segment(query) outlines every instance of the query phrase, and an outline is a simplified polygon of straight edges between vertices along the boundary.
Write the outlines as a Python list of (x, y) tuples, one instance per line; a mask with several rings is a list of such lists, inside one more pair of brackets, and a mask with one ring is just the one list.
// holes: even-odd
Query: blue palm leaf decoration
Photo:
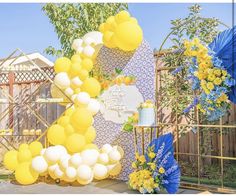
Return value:
[[(236, 66), (235, 68), (236, 60), (236, 26), (233, 27), (233, 28), (226, 30), (218, 34), (218, 35), (209, 46), (209, 48), (215, 52), (215, 54), (214, 56), (219, 58), (222, 62), (222, 65), (227, 71), (231, 76), (232, 78), (236, 80)], [(234, 87), (231, 87), (231, 91), (228, 95), (230, 100), (234, 103), (236, 104), (236, 86), (232, 86)]]
[[(169, 193), (176, 193), (178, 189), (180, 181), (180, 170), (178, 165), (175, 159), (174, 158), (173, 141), (173, 137), (171, 133), (160, 136), (159, 138), (155, 139), (150, 143), (148, 147), (153, 147), (154, 149), (154, 153), (156, 153), (154, 160), (157, 166), (157, 170), (162, 167), (165, 169), (165, 173), (162, 176), (162, 182), (161, 180), (162, 185), (167, 191)], [(150, 160), (148, 156), (146, 152), (145, 156), (147, 161), (151, 161)], [(154, 176), (156, 172), (154, 172)]]

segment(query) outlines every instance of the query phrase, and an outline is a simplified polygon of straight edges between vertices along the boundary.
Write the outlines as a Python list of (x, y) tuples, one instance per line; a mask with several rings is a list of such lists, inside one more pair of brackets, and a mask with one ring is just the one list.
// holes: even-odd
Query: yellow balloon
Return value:
[(132, 17), (131, 17), (129, 21), (135, 24), (138, 24), (138, 22), (136, 18)]
[(70, 122), (75, 129), (81, 130), (85, 130), (92, 125), (93, 119), (93, 118), (90, 112), (85, 108), (76, 108), (75, 112), (72, 115), (70, 119)]
[(91, 59), (87, 58), (85, 58), (84, 60), (83, 58), (81, 65), (82, 63), (82, 68), (88, 71), (89, 72), (92, 70), (93, 66), (93, 61)]
[(104, 33), (106, 29), (105, 28), (105, 23), (102, 23), (99, 27), (99, 31), (102, 33)]
[(38, 154), (39, 156), (42, 149), (43, 149), (43, 145), (39, 142), (37, 141), (32, 142), (29, 146), (29, 150), (30, 150), (33, 157), (37, 156)]
[(18, 153), (18, 156), (17, 157), (19, 162), (21, 163), (31, 161), (32, 157), (31, 151), (28, 149), (22, 149), (24, 150), (20, 150)]
[(66, 135), (70, 135), (74, 133), (75, 131), (72, 125), (68, 124), (69, 125), (65, 126), (65, 131)]
[(81, 91), (84, 91), (88, 93), (91, 97), (95, 97), (99, 95), (101, 90), (101, 86), (99, 82), (94, 78), (90, 78), (86, 79), (83, 83), (81, 87)]
[(130, 19), (130, 15), (129, 12), (125, 11), (122, 11), (118, 13), (115, 17), (116, 22), (118, 23), (122, 23), (129, 20)]
[(73, 134), (67, 137), (66, 142), (66, 147), (68, 150), (69, 151), (73, 153), (80, 152), (86, 144), (86, 141), (84, 136), (80, 134), (76, 133)]
[(86, 142), (88, 143), (92, 143), (96, 137), (96, 132), (95, 128), (91, 126), (92, 127), (89, 127), (87, 131), (85, 133)]
[(74, 94), (79, 94), (81, 92), (80, 88), (76, 88), (75, 90), (74, 88)]
[(83, 69), (82, 68), (79, 72), (78, 77), (79, 75), (80, 80), (84, 81), (84, 80), (88, 78), (89, 74), (87, 70)]
[(109, 26), (111, 31), (114, 31), (117, 26), (117, 24), (114, 16), (110, 16), (106, 21), (106, 22)]
[(70, 77), (78, 76), (80, 72), (81, 68), (81, 67), (80, 63), (76, 62), (74, 63), (72, 63), (71, 66), (69, 73)]
[(29, 147), (29, 145), (24, 143), (20, 145), (18, 150), (20, 151), (21, 150), (28, 149)]
[(65, 57), (60, 57), (62, 58), (58, 58), (55, 62), (54, 67), (55, 72), (58, 73), (62, 72), (66, 72), (68, 73), (70, 69), (71, 65), (71, 60)]
[(34, 171), (31, 167), (31, 163), (29, 162), (25, 162), (20, 164), (19, 165), (16, 169), (15, 173), (15, 177), (17, 181), (18, 182), (23, 185), (27, 185), (32, 184), (38, 179), (39, 175), (38, 173)]
[(63, 116), (58, 119), (58, 124), (64, 127), (65, 127), (69, 124), (70, 120), (70, 117), (68, 116)]
[(143, 34), (142, 30), (139, 25), (132, 23), (134, 22), (127, 21), (129, 22), (120, 23), (116, 29), (115, 34), (117, 42), (118, 47), (122, 50), (127, 51), (131, 51), (137, 49), (141, 43), (143, 39)]
[(76, 54), (71, 57), (71, 62), (74, 63), (80, 63), (81, 62), (81, 58), (79, 54)]
[(4, 159), (3, 162), (5, 166), (8, 170), (14, 171), (18, 165), (18, 152), (15, 150), (11, 150), (9, 151), (4, 155)]
[(99, 147), (98, 149), (97, 145), (90, 143), (91, 144), (86, 144), (83, 149), (84, 150), (90, 149), (94, 149), (98, 151), (99, 151)]
[(69, 116), (69, 117), (74, 113), (75, 109), (72, 107), (68, 108), (67, 108), (65, 112), (65, 116)]
[(56, 124), (54, 125), (53, 125), (48, 129), (47, 136), (50, 143), (54, 145), (59, 145), (64, 143), (66, 138), (66, 135), (64, 129), (61, 125)]

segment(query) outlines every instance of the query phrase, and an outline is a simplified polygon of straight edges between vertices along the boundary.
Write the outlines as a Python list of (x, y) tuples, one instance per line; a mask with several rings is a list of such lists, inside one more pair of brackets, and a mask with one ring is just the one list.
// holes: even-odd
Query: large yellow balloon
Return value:
[(93, 118), (90, 112), (85, 108), (76, 108), (74, 113), (72, 115), (70, 119), (70, 121), (72, 125), (75, 129), (81, 130), (85, 130), (92, 125), (93, 119)]
[(64, 143), (66, 138), (66, 135), (64, 129), (61, 125), (55, 124), (56, 125), (52, 125), (49, 129), (47, 133), (47, 136), (50, 143), (54, 145), (59, 145)]
[(75, 109), (72, 107), (68, 108), (67, 108), (65, 112), (65, 116), (69, 116), (69, 117), (74, 113)]
[(137, 49), (141, 43), (143, 39), (143, 34), (142, 30), (139, 25), (129, 21), (117, 25), (119, 26), (116, 29), (115, 34), (117, 42), (117, 44), (119, 48), (125, 51), (131, 51)]
[(31, 161), (32, 157), (31, 151), (28, 149), (22, 149), (24, 150), (19, 150), (18, 155), (18, 161), (21, 163)]
[(81, 90), (87, 92), (91, 97), (95, 97), (99, 95), (101, 90), (101, 86), (99, 82), (94, 78), (87, 78), (84, 82), (81, 87)]
[(17, 181), (18, 182), (23, 185), (27, 185), (32, 184), (36, 181), (39, 176), (40, 175), (31, 168), (31, 163), (29, 162), (25, 162), (20, 164), (19, 165), (16, 169), (15, 173), (15, 177)]
[(65, 126), (65, 131), (66, 135), (70, 135), (74, 133), (75, 131), (72, 125), (71, 124), (67, 124), (69, 125)]
[(29, 150), (30, 150), (33, 157), (37, 156), (38, 154), (39, 156), (42, 149), (43, 149), (43, 145), (39, 142), (37, 141), (32, 142), (29, 146)]
[(78, 63), (72, 63), (71, 66), (69, 73), (70, 77), (78, 76), (80, 72), (81, 68), (81, 67), (80, 63), (76, 62)]
[(83, 69), (82, 68), (79, 72), (78, 77), (79, 75), (80, 80), (84, 81), (84, 80), (88, 78), (89, 74), (87, 70)]
[(85, 133), (86, 142), (88, 143), (92, 143), (96, 137), (96, 132), (95, 128), (91, 126), (92, 127), (89, 127), (87, 131)]
[(25, 143), (24, 143), (20, 145), (18, 149), (19, 151), (22, 150), (30, 148), (29, 147), (29, 145)]
[(74, 63), (80, 63), (81, 62), (81, 58), (79, 54), (76, 54), (71, 57), (71, 62)]
[(73, 153), (80, 152), (86, 144), (86, 141), (84, 136), (80, 134), (76, 133), (74, 133), (67, 137), (66, 142), (66, 147), (68, 150), (69, 151)]
[(14, 171), (18, 165), (18, 157), (17, 159), (18, 152), (15, 150), (11, 150), (9, 151), (4, 155), (4, 159), (3, 162), (5, 166), (8, 170)]
[(87, 58), (85, 58), (84, 60), (83, 58), (81, 65), (82, 63), (82, 68), (88, 71), (89, 72), (92, 70), (93, 66), (93, 61), (91, 59)]
[(128, 21), (130, 19), (130, 15), (129, 12), (125, 11), (122, 11), (118, 13), (115, 17), (116, 23), (122, 23)]
[(69, 124), (70, 120), (70, 117), (68, 116), (63, 116), (58, 119), (58, 124), (64, 127), (65, 127)]
[(58, 58), (55, 62), (54, 67), (55, 72), (57, 73), (64, 72), (68, 73), (70, 70), (71, 64), (71, 60), (65, 57), (60, 57), (62, 58)]

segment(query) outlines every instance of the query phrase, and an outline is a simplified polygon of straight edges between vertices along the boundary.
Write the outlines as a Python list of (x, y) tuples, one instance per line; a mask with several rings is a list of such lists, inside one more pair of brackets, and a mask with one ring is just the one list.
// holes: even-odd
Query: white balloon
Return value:
[(101, 152), (109, 154), (108, 153), (113, 149), (112, 146), (109, 144), (104, 144), (101, 149)]
[(120, 161), (121, 157), (121, 155), (118, 150), (114, 149), (112, 149), (108, 154), (110, 162), (112, 163), (116, 163), (116, 162)]
[(122, 167), (119, 161), (118, 163), (110, 165), (107, 165), (107, 167), (109, 175), (114, 176), (118, 175), (121, 171)]
[(110, 161), (109, 160), (108, 154), (104, 153), (101, 153), (98, 158), (98, 163), (105, 164), (106, 164)]
[(121, 159), (124, 155), (124, 151), (120, 146), (116, 145), (117, 146), (113, 146), (113, 149), (118, 150), (121, 156)]
[(68, 167), (67, 169), (66, 167), (66, 172), (65, 172), (67, 177), (70, 179), (76, 179), (77, 172), (75, 168), (73, 167)]
[(60, 161), (59, 159), (59, 164), (61, 168), (61, 169), (66, 170), (67, 167), (69, 167), (69, 159), (72, 157), (68, 154), (61, 156)]
[(48, 167), (48, 171), (53, 173), (57, 167), (58, 169), (59, 167), (59, 165), (57, 163)]
[(43, 156), (46, 150), (46, 148), (44, 148), (40, 151), (40, 155)]
[(87, 109), (93, 114), (91, 115), (95, 115), (98, 111), (99, 113), (100, 108), (100, 104), (99, 101), (95, 100), (97, 99), (91, 98), (89, 103), (88, 104)]
[(97, 151), (97, 150), (92, 149), (89, 149), (85, 150), (82, 152), (81, 153), (82, 162), (87, 165), (90, 166), (94, 166), (92, 165), (96, 164), (99, 154)]
[(75, 77), (71, 79), (71, 83), (78, 87), (80, 87), (83, 83), (78, 76), (76, 77)]
[(103, 42), (103, 34), (101, 32), (97, 31), (93, 31), (89, 32), (84, 35), (82, 39), (84, 40), (89, 37), (93, 39), (96, 45), (98, 44), (102, 44)]
[(77, 179), (79, 179), (83, 181), (87, 181), (90, 180), (93, 174), (92, 170), (88, 165), (82, 164), (84, 165), (80, 165), (77, 170)]
[(48, 165), (46, 161), (43, 156), (37, 156), (33, 158), (31, 164), (32, 168), (38, 173), (42, 173), (47, 171)]
[(96, 50), (92, 47), (90, 46), (86, 46), (83, 48), (83, 52), (86, 56), (91, 57), (92, 57), (95, 51)]
[(54, 146), (50, 146), (52, 147), (48, 147), (45, 152), (44, 155), (45, 158), (49, 164), (52, 164), (57, 162), (60, 158), (60, 151)]
[(79, 46), (76, 50), (77, 53), (82, 53), (84, 48), (81, 46), (80, 48)]
[(64, 172), (59, 168), (61, 167), (57, 167), (54, 171), (55, 176), (58, 178), (62, 178), (64, 174)]
[(93, 172), (90, 179), (86, 181), (87, 180), (84, 180), (77, 178), (78, 183), (82, 185), (86, 185), (90, 183), (91, 181), (92, 183), (93, 177)]
[(60, 145), (56, 145), (55, 148), (59, 151), (60, 155), (60, 158), (63, 156), (68, 154), (66, 148), (64, 146)]
[(79, 153), (76, 153), (72, 155), (69, 161), (69, 162), (73, 167), (78, 168), (79, 165), (82, 164), (82, 159)]
[(83, 38), (83, 41), (85, 45), (92, 45), (90, 44), (95, 43), (95, 39), (94, 41), (91, 37), (85, 37), (87, 38)]
[(65, 91), (64, 91), (67, 96), (70, 97), (74, 94), (74, 90), (73, 89), (69, 87), (70, 88), (66, 88)]
[(77, 50), (77, 47), (78, 49), (81, 45), (82, 47), (83, 40), (81, 39), (75, 39), (72, 44), (72, 48), (75, 50)]
[(94, 178), (98, 180), (101, 180), (106, 178), (107, 176), (108, 178), (108, 171), (107, 167), (101, 164), (98, 164), (98, 163), (94, 165), (93, 170)]
[(66, 88), (70, 87), (70, 80), (66, 72), (61, 72), (57, 74), (56, 75), (54, 79), (54, 83), (62, 89), (66, 89)]
[(88, 93), (84, 92), (81, 92), (76, 96), (75, 101), (75, 102), (79, 104), (86, 105), (90, 102), (90, 95)]

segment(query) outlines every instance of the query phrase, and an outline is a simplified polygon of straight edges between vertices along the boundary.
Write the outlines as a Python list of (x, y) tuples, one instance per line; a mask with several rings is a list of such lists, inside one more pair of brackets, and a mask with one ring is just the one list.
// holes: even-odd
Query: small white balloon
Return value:
[(107, 167), (109, 175), (114, 176), (118, 175), (121, 171), (122, 167), (119, 161), (118, 163), (110, 165), (107, 165)]
[(78, 76), (76, 77), (75, 77), (71, 79), (71, 83), (78, 87), (80, 87), (83, 83)]
[(43, 156), (46, 150), (46, 148), (44, 148), (40, 151), (40, 155)]
[(93, 174), (92, 169), (87, 165), (83, 164), (79, 166), (77, 170), (77, 179), (79, 179), (83, 181), (87, 181), (90, 180)]
[(46, 161), (43, 156), (37, 156), (33, 158), (31, 164), (32, 168), (38, 173), (43, 173), (47, 171), (48, 165)]
[(99, 113), (100, 108), (100, 104), (99, 101), (95, 100), (97, 99), (91, 98), (89, 103), (88, 104), (87, 109), (93, 114), (91, 115), (95, 115), (98, 111)]
[(112, 149), (108, 154), (110, 162), (113, 163), (119, 162), (121, 158), (121, 155), (118, 150), (114, 149)]
[(94, 178), (98, 180), (100, 180), (104, 179), (108, 177), (108, 171), (107, 167), (101, 164), (98, 164), (98, 163), (94, 165), (93, 170)]
[(78, 168), (78, 166), (82, 164), (82, 159), (79, 153), (76, 153), (72, 155), (69, 161), (69, 162), (73, 167)]
[(70, 97), (74, 94), (74, 90), (73, 89), (69, 87), (70, 88), (66, 88), (65, 91), (64, 91), (67, 96)]
[(83, 39), (84, 44), (87, 45), (92, 45), (90, 44), (95, 43), (95, 39), (94, 41), (91, 37), (87, 37)]
[(76, 96), (75, 101), (75, 102), (79, 104), (86, 105), (90, 102), (90, 95), (88, 93), (84, 92), (81, 92)]
[(79, 178), (77, 178), (78, 183), (82, 185), (86, 185), (92, 182), (93, 180), (93, 174), (92, 172), (91, 178), (88, 180), (83, 180)]
[(93, 39), (96, 45), (98, 44), (102, 44), (103, 42), (103, 34), (101, 32), (97, 31), (92, 31), (87, 33), (83, 36), (82, 40), (83, 39), (84, 40), (88, 38), (89, 37)]
[(110, 161), (109, 160), (108, 154), (104, 153), (101, 153), (98, 158), (98, 163), (105, 164), (106, 164)]
[(48, 167), (48, 171), (53, 173), (57, 167), (58, 169), (59, 167), (59, 165), (57, 163)]
[(84, 48), (85, 47), (80, 46), (82, 47), (78, 47), (76, 50), (77, 53), (82, 53)]
[(70, 87), (70, 79), (67, 74), (66, 72), (61, 72), (57, 74), (56, 75), (54, 79), (54, 83), (59, 87), (62, 89), (66, 89), (66, 88)]
[(55, 148), (59, 151), (60, 155), (60, 158), (63, 156), (68, 154), (66, 148), (64, 146), (60, 145), (56, 145)]
[(56, 163), (60, 158), (60, 151), (54, 146), (50, 146), (52, 147), (47, 148), (44, 154), (44, 156), (48, 163), (51, 164)]
[(104, 144), (101, 149), (101, 152), (109, 154), (108, 153), (113, 149), (112, 146), (109, 144)]
[(99, 154), (97, 150), (91, 149), (87, 149), (89, 150), (85, 150), (82, 152), (81, 153), (82, 162), (87, 165), (90, 166), (94, 166), (92, 165), (96, 164)]
[(61, 167), (64, 171), (68, 166), (69, 168), (69, 159), (72, 157), (68, 154), (67, 154), (63, 156), (62, 156), (59, 161), (60, 168)]
[(59, 168), (61, 167), (57, 167), (54, 171), (55, 176), (58, 178), (62, 178), (64, 174), (64, 172)]
[(73, 167), (68, 167), (67, 169), (66, 167), (66, 172), (65, 172), (67, 177), (70, 179), (76, 179), (77, 173), (76, 169)]
[(75, 50), (77, 50), (81, 45), (82, 47), (83, 40), (81, 39), (75, 39), (72, 44), (72, 48)]
[(117, 146), (113, 146), (113, 149), (118, 150), (121, 156), (121, 159), (124, 155), (124, 151), (120, 146), (116, 145)]
[(89, 57), (92, 57), (95, 51), (95, 49), (93, 47), (89, 46), (85, 46), (83, 50), (83, 54), (84, 54)]

